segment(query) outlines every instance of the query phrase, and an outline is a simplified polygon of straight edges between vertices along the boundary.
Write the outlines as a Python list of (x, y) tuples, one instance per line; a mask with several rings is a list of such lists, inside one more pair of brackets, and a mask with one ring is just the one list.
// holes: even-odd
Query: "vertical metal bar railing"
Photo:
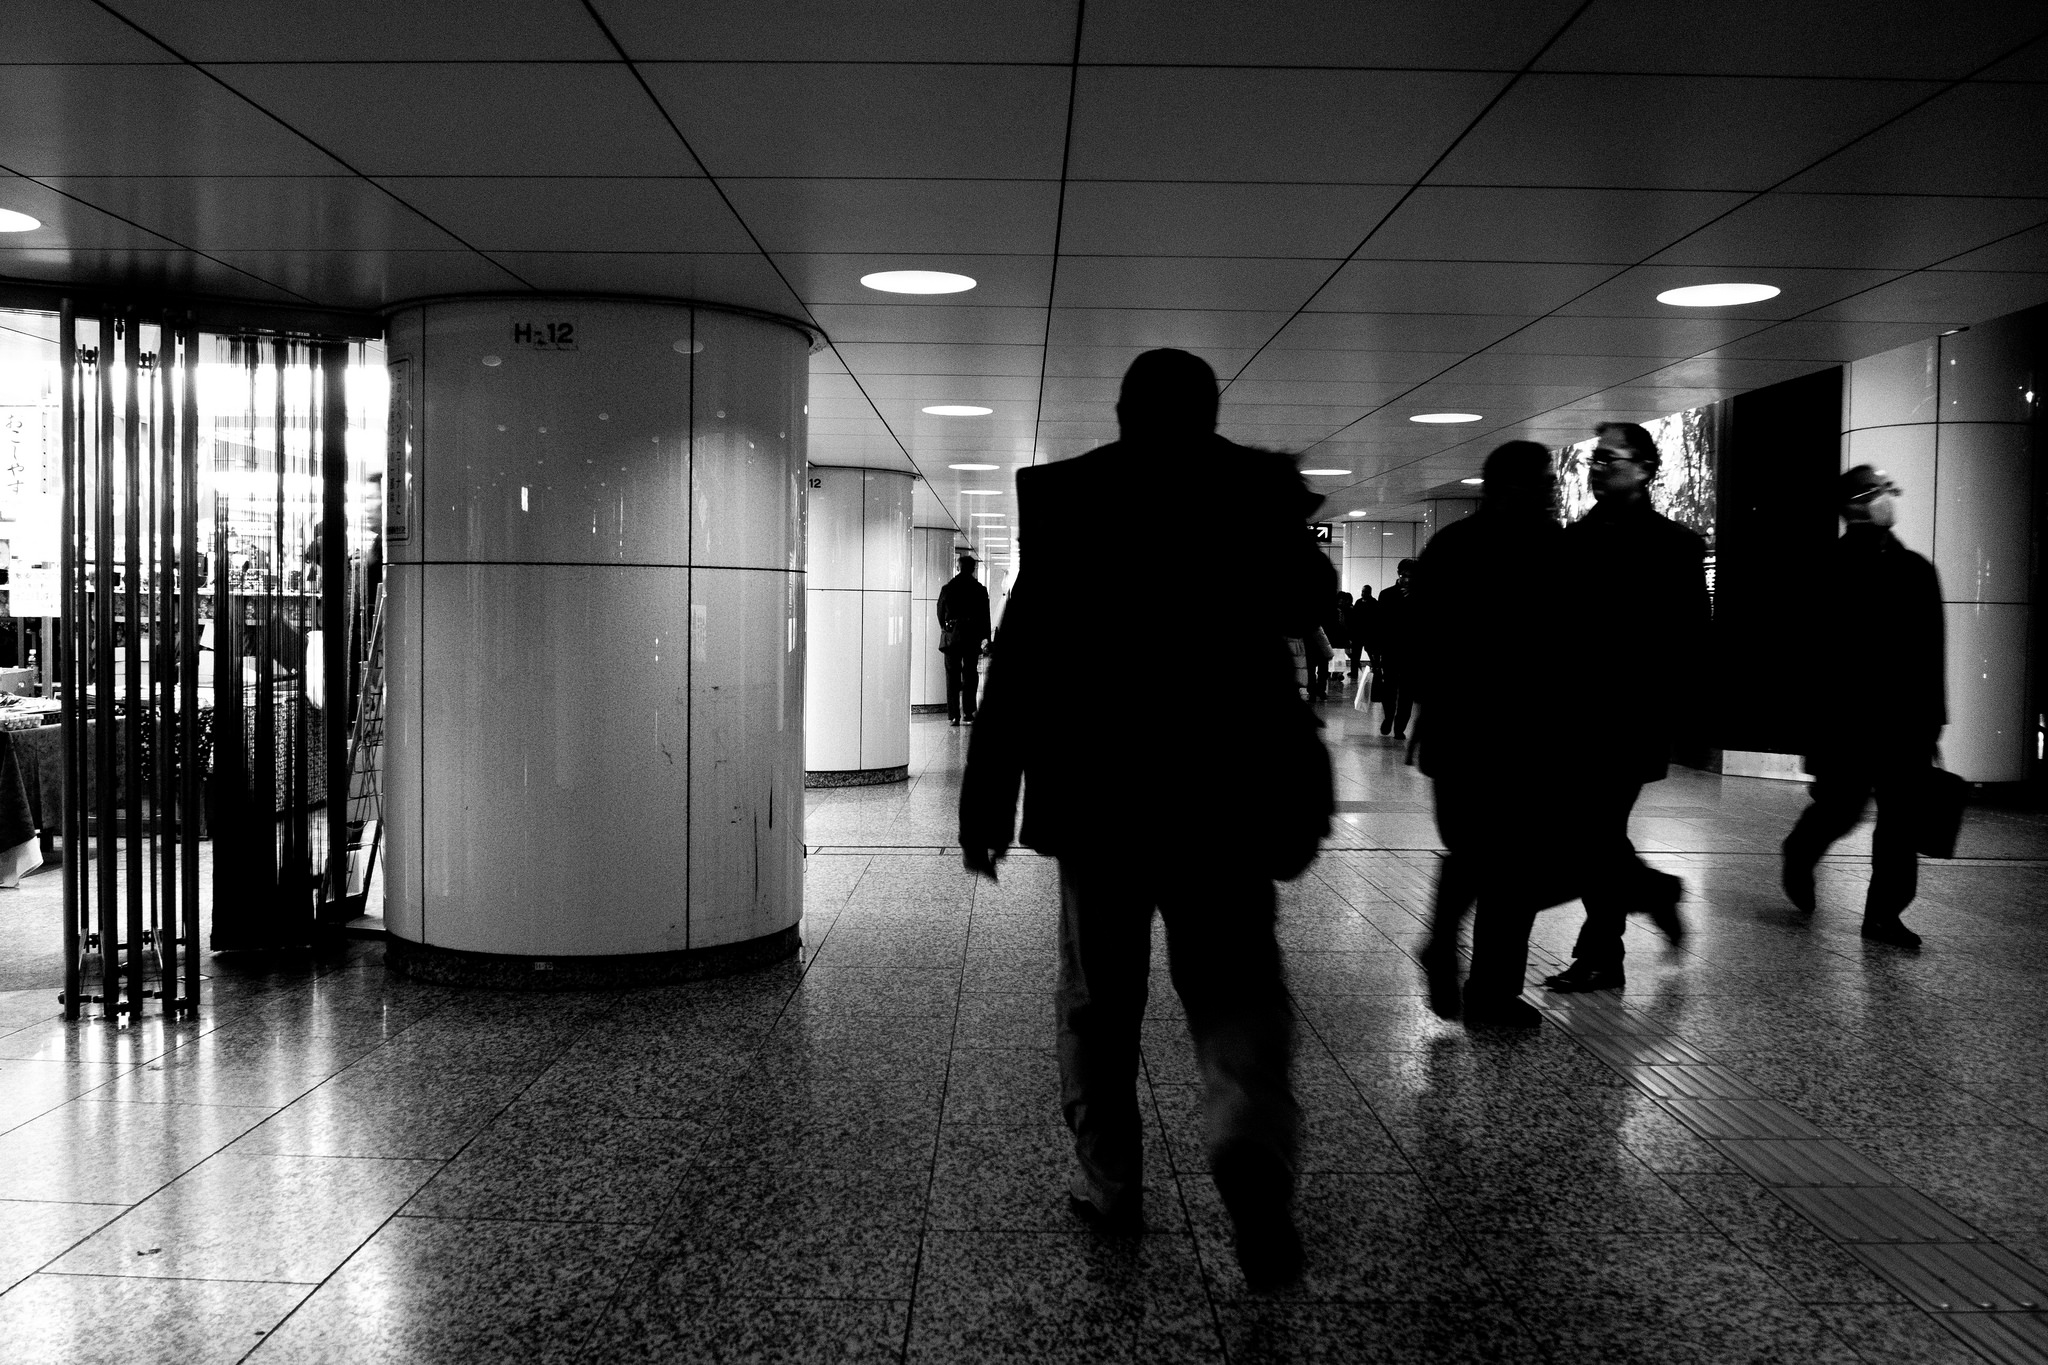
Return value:
[(158, 900), (161, 908), (155, 928), (161, 956), (160, 1001), (167, 1018), (175, 1014), (179, 975), (179, 854), (177, 830), (185, 816), (176, 799), (180, 752), (177, 735), (181, 719), (175, 703), (182, 661), (176, 623), (178, 598), (184, 586), (176, 573), (176, 457), (180, 441), (177, 417), (176, 376), (182, 372), (172, 317), (166, 313), (158, 321), (156, 379), (157, 421), (155, 425), (157, 475), (153, 492), (157, 532), (152, 658), (157, 710), (154, 798), (155, 847), (158, 851)]
[(323, 658), (326, 835), (325, 898), (329, 916), (338, 924), (347, 921), (347, 877), (349, 761), (348, 752), (350, 657), (348, 554), (346, 506), (348, 472), (347, 437), (350, 418), (347, 393), (349, 346), (331, 342), (320, 347), (321, 382), (321, 460), (322, 593), (320, 605), (325, 652)]
[(175, 996), (167, 966), (166, 1001), (176, 999), (185, 1012), (196, 1012), (199, 1002), (199, 934), (200, 914), (198, 844), (203, 816), (199, 740), (199, 631), (197, 611), (200, 582), (197, 565), (198, 519), (198, 396), (199, 336), (189, 320), (181, 331), (183, 362), (180, 387), (178, 512), (179, 670), (180, 696), (178, 826), (181, 850), (183, 966), (185, 977), (181, 996)]
[(120, 603), (124, 617), (121, 630), (124, 655), (121, 685), (123, 756), (120, 790), (124, 816), (126, 913), (123, 994), (128, 1019), (141, 1019), (145, 987), (144, 914), (145, 870), (143, 740), (149, 716), (143, 701), (142, 650), (142, 525), (143, 471), (141, 456), (142, 378), (139, 319), (131, 309), (126, 316), (123, 355), (123, 577)]
[(116, 808), (116, 727), (113, 714), (116, 688), (113, 643), (115, 634), (114, 549), (115, 427), (113, 381), (119, 322), (104, 315), (99, 321), (98, 366), (98, 420), (94, 448), (96, 475), (93, 485), (94, 536), (93, 631), (90, 643), (94, 680), (92, 704), (94, 744), (94, 830), (97, 852), (102, 1016), (117, 1021), (120, 942)]
[(79, 526), (76, 510), (81, 492), (79, 472), (80, 425), (77, 412), (77, 327), (71, 299), (60, 302), (59, 349), (62, 447), (60, 458), (62, 493), (59, 567), (60, 617), (45, 632), (45, 657), (54, 649), (60, 695), (65, 797), (61, 819), (65, 971), (64, 1014), (67, 1021), (80, 1018), (82, 931), (80, 866), (83, 856), (82, 822), (75, 813), (83, 790), (76, 781), (82, 750), (82, 707), (76, 667), (78, 572), (74, 542)]

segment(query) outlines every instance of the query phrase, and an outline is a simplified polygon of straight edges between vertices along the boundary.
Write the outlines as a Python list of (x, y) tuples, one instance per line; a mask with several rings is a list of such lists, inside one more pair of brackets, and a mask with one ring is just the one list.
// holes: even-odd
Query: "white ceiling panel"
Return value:
[(1512, 70), (1524, 64), (1577, 6), (1576, 0), (1536, 0), (1507, 7), (1478, 0), (1442, 0), (1423, 6), (1400, 0), (1356, 0), (1336, 5), (1317, 0), (1268, 0), (1252, 6), (1236, 0), (1094, 0), (1087, 8), (1081, 59), (1087, 63), (1161, 63), (1195, 65), (1403, 67)]
[(1329, 275), (1336, 263), (1298, 259), (1062, 256), (1054, 298), (1055, 308), (1101, 308), (1292, 311), (1306, 302)]
[(1648, 71), (1736, 75), (1875, 77), (1957, 79), (2037, 32), (2043, 24), (2038, 9), (2004, 0), (1966, 0), (1941, 6), (1934, 24), (1924, 0), (1727, 0), (1709, 6), (1681, 0), (1630, 0), (1626, 3), (1595, 3), (1541, 58), (1538, 69), (1617, 72)]
[(2048, 85), (1974, 83), (1951, 90), (1839, 154), (1785, 187), (1792, 190), (1967, 195), (2048, 195)]
[(87, 63), (163, 63), (177, 60), (163, 47), (90, 0), (10, 0), (3, 9), (7, 34), (5, 61), (14, 64)]
[(1916, 269), (1958, 255), (2048, 219), (2048, 200), (1909, 196), (1774, 194), (1753, 201), (1655, 257), (1655, 263), (1758, 267), (1864, 267), (1893, 270)]
[(1304, 257), (1343, 259), (1398, 200), (1405, 187), (1396, 185), (1262, 184), (1079, 181), (1068, 185), (1061, 223), (1061, 250), (1078, 255)]
[(1986, 69), (1979, 78), (1984, 80), (2048, 82), (2048, 34), (2036, 38), (2029, 44), (2012, 55)]
[[(1054, 346), (1047, 350), (1045, 372), (1048, 376), (1120, 378), (1138, 352), (1127, 346), (1094, 347), (1073, 345)], [(1191, 352), (1207, 362), (1218, 375), (1226, 378), (1235, 373), (1252, 357), (1250, 348), (1186, 347)]]
[(595, 7), (634, 60), (881, 62), (1067, 62), (1071, 58), (1078, 0), (1008, 0), (1002, 5), (964, 6), (953, 0), (891, 0), (887, 3), (850, 6), (835, 0), (758, 0), (742, 5), (723, 0), (599, 0)]
[(234, 64), (211, 68), (214, 74), (367, 175), (661, 176), (693, 174), (697, 168), (625, 66), (505, 63), (337, 64)]
[(33, 180), (0, 174), (0, 207), (29, 214), (42, 224), (29, 232), (11, 233), (0, 239), (0, 244), (20, 248), (138, 248), (158, 250), (190, 244), (176, 241), (116, 217), (69, 194)]
[(1690, 387), (1713, 388), (1732, 393), (1740, 393), (1801, 377), (1827, 367), (1825, 362), (1743, 359), (1710, 354), (1653, 371), (1641, 377), (1645, 384), (1661, 387)]
[(1656, 295), (1674, 288), (1731, 280), (1729, 269), (1721, 267), (1651, 265), (1632, 269), (1560, 307), (1559, 315), (1659, 318), (1673, 314), (1751, 321), (1753, 325), (1797, 315), (1874, 286), (1897, 273), (1878, 270), (1828, 269), (1781, 267), (1737, 273), (1734, 279), (1777, 286), (1782, 293), (1760, 302), (1724, 308), (1681, 308), (1658, 302)]
[(1308, 304), (1311, 311), (1538, 315), (1565, 304), (1616, 275), (1614, 267), (1596, 264), (1353, 260)]
[(259, 277), (201, 255), (177, 250), (62, 248), (13, 248), (0, 239), (0, 277), (39, 283), (89, 282), (95, 285), (153, 291), (186, 291), (282, 304), (305, 304), (317, 301), (294, 294)]
[[(774, 253), (774, 259), (807, 304), (869, 305), (903, 302), (905, 306), (935, 309), (951, 307), (1045, 307), (1049, 296), (1053, 256), (947, 254), (903, 255), (880, 253)], [(859, 283), (869, 273), (903, 269), (945, 270), (966, 275), (978, 281), (976, 288), (958, 294), (919, 296), (912, 303), (904, 296), (875, 291)]]
[(1627, 356), (1634, 355), (1672, 360), (1688, 358), (1769, 325), (1768, 320), (1677, 316), (1679, 310), (1671, 309), (1670, 315), (1635, 318), (1560, 316), (1538, 319), (1495, 344), (1493, 349), (1511, 353), (1559, 355)]
[(1812, 314), (1813, 321), (1922, 323), (1928, 330), (1975, 323), (2048, 300), (2048, 273), (2011, 274), (1988, 272), (1920, 272), (1879, 286)]
[(0, 164), (19, 174), (37, 176), (334, 175), (346, 169), (197, 70), (182, 66), (11, 66), (0, 81)]
[(1417, 190), (1359, 254), (1366, 258), (1479, 261), (1636, 263), (1744, 202), (1741, 194), (1698, 191), (1597, 190), (1527, 187), (1447, 187), (1431, 185)]
[(1633, 380), (1658, 367), (1656, 361), (1637, 356), (1537, 355), (1493, 351), (1476, 354), (1455, 365), (1444, 376), (1446, 382), (1476, 384), (1579, 384), (1599, 387)]
[(1406, 183), (1419, 177), (1504, 84), (1506, 76), (1476, 73), (1120, 67), (1083, 69), (1078, 76), (1070, 175), (1080, 179), (1317, 182), (1364, 184)]
[(1441, 314), (1425, 312), (1384, 313), (1380, 312), (1308, 311), (1293, 319), (1270, 343), (1269, 350), (1335, 350), (1468, 352), (1485, 346), (1531, 321), (1531, 315)]
[[(1314, 407), (1347, 407), (1355, 411), (1370, 409), (1400, 394), (1436, 371), (1427, 368), (1401, 381), (1295, 381), (1240, 378), (1229, 384), (1224, 393), (1225, 402), (1253, 404), (1290, 404)], [(1246, 375), (1259, 374), (1263, 365), (1263, 357), (1245, 370)], [(1418, 372), (1427, 367), (1417, 365)]]
[(755, 253), (752, 241), (709, 181), (696, 177), (463, 177), (383, 177), (380, 184), (476, 249), (494, 251), (631, 251)]
[(989, 375), (1036, 376), (1040, 373), (1040, 346), (891, 343), (849, 343), (835, 347), (855, 375), (874, 373), (967, 376)]
[(810, 308), (813, 317), (835, 342), (880, 342), (897, 341), (1040, 345), (1046, 332), (1044, 308), (1005, 308), (963, 305), (931, 309), (917, 304), (815, 304)]
[(1480, 384), (1462, 383), (1447, 377), (1414, 388), (1397, 400), (1405, 418), (1411, 410), (1424, 412), (1455, 410), (1477, 412), (1490, 419), (1511, 417), (1544, 410), (1582, 399), (1600, 387), (1590, 383), (1550, 385), (1532, 384)]
[(535, 289), (574, 292), (620, 292), (727, 303), (800, 318), (803, 308), (764, 259), (749, 256), (669, 253), (538, 252), (499, 252), (492, 255)]
[(1434, 352), (1286, 351), (1268, 348), (1241, 371), (1241, 380), (1290, 384), (1321, 383), (1391, 386), (1397, 391), (1420, 382), (1457, 363), (1458, 356)]
[(212, 252), (216, 258), (328, 307), (375, 311), (405, 299), (452, 292), (517, 290), (522, 285), (518, 277), (484, 257), (468, 251), (234, 251)]
[(2013, 234), (1999, 242), (1936, 264), (1933, 268), (1940, 269), (2011, 271), (2035, 271), (2048, 270), (2048, 224), (2040, 227)]
[[(860, 382), (867, 395), (879, 403), (904, 403), (919, 407), (954, 402), (998, 406), (1010, 404), (1036, 405), (1039, 383), (1036, 373), (1026, 376), (980, 376), (910, 375), (871, 373), (863, 375)], [(819, 392), (817, 378), (813, 379), (813, 392)], [(851, 384), (850, 378), (840, 383)]]
[(1705, 350), (1713, 356), (1730, 358), (1814, 361), (1837, 364), (1877, 354), (1926, 337), (1930, 329), (1921, 323), (1871, 323), (1840, 321), (1797, 320), (1780, 323)]
[(351, 176), (292, 177), (51, 177), (48, 183), (115, 214), (146, 226), (182, 245), (201, 250), (460, 250), (461, 243), (373, 184)]
[(868, 177), (1056, 180), (1060, 174), (1069, 81), (1065, 68), (879, 64), (830, 65), (651, 63), (640, 68), (711, 173), (723, 177)]
[(1223, 311), (1188, 308), (1142, 309), (1061, 307), (1052, 311), (1050, 338), (1053, 345), (1125, 346), (1140, 350), (1161, 347), (1192, 348), (1211, 346), (1229, 348), (1254, 347), (1266, 341), (1291, 315), (1286, 311)]
[(1431, 176), (1434, 183), (1761, 190), (1810, 164), (1923, 97), (1932, 87), (1899, 81), (1839, 82), (1617, 75), (1531, 75), (1518, 83)]
[(722, 187), (767, 251), (815, 253), (948, 253), (1049, 254), (1055, 246), (1059, 199), (1058, 181), (901, 179), (732, 179)]
[(608, 60), (617, 56), (577, 0), (491, 0), (486, 11), (462, 0), (351, 0), (346, 4), (278, 4), (270, 0), (209, 0), (197, 5), (180, 0), (108, 0), (113, 8), (193, 62), (238, 62), (505, 60), (525, 61)]

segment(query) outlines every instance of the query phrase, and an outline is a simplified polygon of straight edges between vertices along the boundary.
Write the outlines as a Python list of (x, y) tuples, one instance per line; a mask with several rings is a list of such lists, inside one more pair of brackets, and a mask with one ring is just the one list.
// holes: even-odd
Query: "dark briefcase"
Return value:
[(1968, 788), (1964, 779), (1939, 767), (1930, 766), (1920, 784), (1918, 819), (1918, 852), (1925, 856), (1945, 859), (1954, 857)]

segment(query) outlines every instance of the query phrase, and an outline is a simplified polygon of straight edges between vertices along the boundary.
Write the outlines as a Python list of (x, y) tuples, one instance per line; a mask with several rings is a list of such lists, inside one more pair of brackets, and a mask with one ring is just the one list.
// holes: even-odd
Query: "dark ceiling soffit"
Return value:
[(380, 340), (385, 332), (381, 316), (371, 313), (268, 304), (204, 295), (183, 294), (153, 289), (97, 285), (53, 285), (46, 282), (0, 278), (0, 308), (56, 314), (67, 297), (81, 315), (117, 315), (132, 310), (144, 316), (169, 313), (188, 320), (204, 331), (233, 333), (247, 331), (356, 340)]
[(709, 300), (633, 293), (580, 291), (541, 291), (537, 292), (490, 292), (430, 295), (411, 298), (386, 305), (379, 311), (386, 320), (400, 312), (433, 304), (498, 300), (533, 305), (581, 301), (656, 304), (726, 313), (782, 325), (797, 331), (807, 338), (809, 352), (816, 353), (827, 347), (827, 335), (815, 324), (773, 312)]

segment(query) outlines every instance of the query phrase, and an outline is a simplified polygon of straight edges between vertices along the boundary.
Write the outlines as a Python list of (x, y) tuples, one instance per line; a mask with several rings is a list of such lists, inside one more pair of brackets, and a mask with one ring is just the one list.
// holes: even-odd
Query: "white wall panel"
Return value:
[(1972, 604), (1951, 602), (1945, 605), (1947, 682), (1949, 722), (1941, 743), (1945, 765), (1972, 782), (2014, 782), (2025, 778), (2031, 737), (2028, 721), (2027, 647), (2032, 607), (2018, 604)]

